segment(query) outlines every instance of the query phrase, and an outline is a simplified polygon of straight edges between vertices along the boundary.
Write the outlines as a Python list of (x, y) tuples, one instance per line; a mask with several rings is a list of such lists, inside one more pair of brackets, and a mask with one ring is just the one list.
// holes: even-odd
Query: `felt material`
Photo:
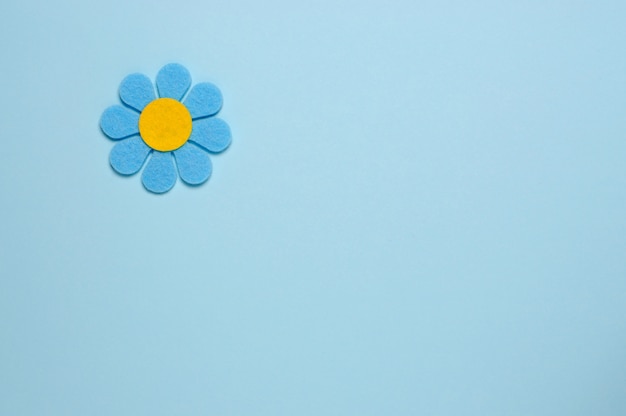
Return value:
[(221, 152), (227, 148), (231, 142), (231, 132), (228, 124), (219, 118), (213, 117), (196, 120), (193, 123), (193, 129), (189, 140), (201, 146), (210, 152), (217, 153)]
[(146, 189), (154, 193), (164, 193), (170, 190), (176, 182), (177, 174), (175, 164), (171, 152), (164, 152), (153, 151), (152, 155), (145, 168), (142, 173), (142, 183)]
[(153, 85), (150, 79), (146, 76), (142, 74), (131, 74), (124, 79), (120, 85), (119, 94), (122, 101), (129, 106), (141, 112), (144, 108), (147, 105), (156, 98)]
[(118, 174), (131, 175), (140, 171), (145, 163), (141, 178), (145, 188), (152, 193), (165, 193), (175, 185), (178, 176), (187, 184), (198, 185), (207, 181), (213, 171), (209, 153), (218, 153), (226, 149), (231, 143), (231, 130), (223, 120), (213, 117), (221, 108), (223, 100), (221, 92), (215, 85), (208, 83), (197, 84), (189, 93), (185, 100), (181, 102), (192, 82), (188, 70), (178, 64), (167, 64), (159, 71), (156, 78), (157, 95), (149, 78), (141, 74), (131, 74), (122, 81), (119, 91), (120, 98), (126, 106), (118, 105), (107, 108), (101, 117), (100, 126), (105, 135), (114, 140), (124, 139), (115, 145), (110, 153), (109, 160), (112, 167)]
[(111, 149), (109, 160), (112, 167), (115, 171), (123, 175), (132, 175), (138, 172), (145, 162), (152, 149), (146, 145), (140, 137), (130, 137), (115, 144), (112, 150)]
[(139, 133), (138, 120), (139, 122), (139, 114), (127, 108), (120, 105), (116, 105), (106, 109), (101, 117), (100, 124), (102, 131), (110, 138), (115, 140), (131, 136)]
[(147, 145), (156, 150), (161, 151), (169, 151), (177, 149), (185, 144), (191, 133), (192, 129), (192, 119), (190, 114), (186, 107), (179, 101), (169, 98), (160, 98), (149, 103), (139, 117), (139, 127), (140, 135)]
[(221, 92), (216, 86), (210, 83), (199, 83), (193, 87), (185, 99), (184, 103), (190, 112), (193, 119), (214, 115), (220, 111), (223, 101)]
[(172, 98), (180, 101), (191, 85), (191, 76), (186, 68), (179, 64), (172, 63), (164, 66), (157, 74), (156, 81), (157, 89), (160, 97), (165, 98)]
[(179, 149), (173, 152), (180, 177), (185, 183), (192, 185), (198, 185), (203, 183), (210, 177), (212, 170), (212, 164), (208, 154), (203, 150), (191, 143), (187, 143)]

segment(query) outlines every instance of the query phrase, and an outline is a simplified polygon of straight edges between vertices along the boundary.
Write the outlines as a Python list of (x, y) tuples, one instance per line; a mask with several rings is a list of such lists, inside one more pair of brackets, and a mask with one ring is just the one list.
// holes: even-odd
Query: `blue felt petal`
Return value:
[(112, 167), (115, 171), (123, 175), (131, 175), (137, 173), (143, 165), (148, 155), (152, 149), (146, 145), (142, 139), (139, 136), (126, 139), (119, 142), (111, 149), (109, 160)]
[(187, 108), (190, 112), (193, 119), (197, 118), (210, 116), (216, 114), (221, 108), (223, 100), (220, 90), (214, 85), (210, 83), (199, 83), (194, 86), (185, 100), (184, 103)]
[(193, 185), (198, 185), (203, 183), (210, 177), (212, 170), (212, 165), (209, 156), (205, 151), (190, 143), (186, 143), (184, 146), (173, 152), (176, 160), (179, 174), (182, 180), (188, 184)]
[(146, 189), (154, 193), (164, 193), (170, 190), (175, 184), (177, 176), (176, 168), (174, 162), (171, 152), (164, 152), (154, 151), (147, 165), (142, 174), (142, 183)]
[(211, 152), (218, 153), (226, 149), (231, 144), (231, 132), (227, 123), (220, 119), (215, 117), (203, 119), (193, 121), (193, 126), (191, 135), (189, 140), (194, 142)]
[(165, 97), (180, 100), (188, 90), (191, 84), (191, 77), (189, 72), (186, 68), (179, 64), (172, 63), (164, 66), (158, 73), (156, 79), (156, 83), (158, 91), (160, 97), (165, 98)]
[(153, 86), (149, 78), (142, 74), (131, 74), (124, 79), (120, 85), (119, 94), (122, 101), (126, 104), (141, 112), (145, 106), (156, 98)]
[(127, 108), (120, 105), (116, 105), (106, 109), (101, 117), (100, 124), (102, 131), (110, 138), (115, 140), (131, 136), (139, 133), (138, 120), (139, 122), (139, 114)]

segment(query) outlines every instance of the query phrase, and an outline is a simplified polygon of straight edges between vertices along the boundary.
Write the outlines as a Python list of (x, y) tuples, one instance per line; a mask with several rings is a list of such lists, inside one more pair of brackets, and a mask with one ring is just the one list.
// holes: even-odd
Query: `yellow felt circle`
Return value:
[(149, 103), (144, 109), (140, 115), (139, 120), (139, 129), (140, 135), (143, 140), (149, 147), (162, 152), (176, 150), (186, 143), (192, 131), (192, 119), (190, 113), (182, 103), (177, 100), (169, 98), (159, 98)]

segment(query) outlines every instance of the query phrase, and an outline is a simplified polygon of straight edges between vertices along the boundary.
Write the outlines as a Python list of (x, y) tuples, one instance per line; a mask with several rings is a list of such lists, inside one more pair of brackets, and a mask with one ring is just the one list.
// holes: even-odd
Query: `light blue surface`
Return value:
[[(0, 414), (25, 416), (318, 415), (599, 415), (626, 415), (626, 5), (623, 1), (571, 1), (317, 2), (309, 5), (286, 2), (125, 1), (91, 2), (2, 1), (0, 12), (2, 142), (0, 248)], [(163, 197), (143, 191), (136, 177), (122, 178), (108, 166), (111, 143), (97, 127), (102, 110), (118, 102), (118, 84), (129, 73), (155, 74), (167, 62), (185, 63), (194, 80), (217, 84), (225, 97), (221, 116), (232, 127), (234, 142), (214, 163), (211, 180), (198, 189), (179, 184)]]

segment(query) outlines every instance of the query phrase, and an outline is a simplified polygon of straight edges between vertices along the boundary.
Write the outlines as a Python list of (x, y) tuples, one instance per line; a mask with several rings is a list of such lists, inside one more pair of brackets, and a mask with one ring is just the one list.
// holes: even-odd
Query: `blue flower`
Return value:
[(101, 117), (100, 126), (105, 135), (117, 142), (111, 151), (109, 160), (113, 169), (121, 175), (135, 175), (146, 164), (142, 174), (142, 183), (147, 190), (156, 193), (165, 193), (173, 187), (178, 176), (187, 184), (200, 185), (209, 179), (213, 167), (208, 153), (221, 153), (231, 144), (231, 134), (229, 126), (221, 119), (214, 117), (222, 107), (222, 94), (215, 85), (208, 83), (197, 83), (185, 97), (191, 85), (191, 78), (187, 69), (181, 65), (172, 63), (161, 68), (156, 77), (157, 96), (151, 80), (143, 74), (131, 74), (122, 81), (119, 91), (120, 99), (126, 105), (117, 105), (107, 108)]

